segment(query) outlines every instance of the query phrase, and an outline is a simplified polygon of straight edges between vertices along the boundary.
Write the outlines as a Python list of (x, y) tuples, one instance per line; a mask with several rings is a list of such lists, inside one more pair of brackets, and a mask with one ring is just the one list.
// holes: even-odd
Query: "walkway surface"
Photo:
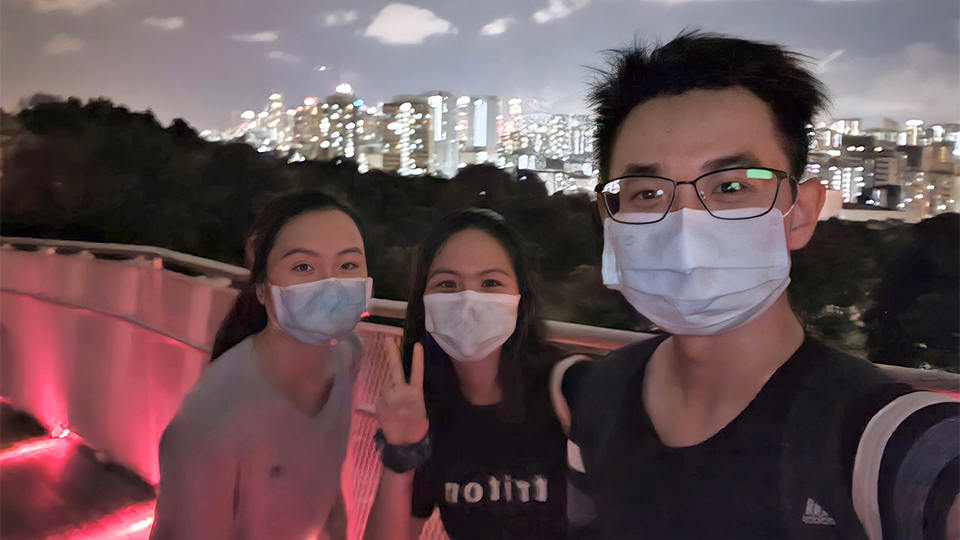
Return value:
[(154, 489), (127, 470), (98, 462), (93, 452), (70, 432), (53, 437), (30, 417), (15, 411), (5, 403), (0, 406), (0, 536), (5, 540), (61, 539), (84, 540), (146, 540), (153, 520)]

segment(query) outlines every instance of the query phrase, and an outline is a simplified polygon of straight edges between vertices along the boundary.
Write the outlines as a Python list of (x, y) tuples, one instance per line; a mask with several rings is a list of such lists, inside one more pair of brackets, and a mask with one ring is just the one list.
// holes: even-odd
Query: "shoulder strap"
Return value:
[(593, 360), (589, 357), (581, 354), (576, 354), (563, 359), (556, 364), (551, 371), (549, 384), (550, 398), (556, 415), (564, 430), (565, 434), (569, 435), (569, 430), (571, 422), (571, 415), (569, 406), (562, 392), (562, 385), (563, 379), (568, 369), (575, 364), (581, 361), (588, 361)]
[(950, 397), (932, 392), (918, 391), (901, 396), (887, 404), (871, 419), (860, 439), (854, 464), (852, 489), (854, 508), (870, 540), (879, 540), (883, 538), (878, 496), (878, 488), (881, 463), (887, 443), (900, 425), (915, 412), (930, 405), (954, 401)]

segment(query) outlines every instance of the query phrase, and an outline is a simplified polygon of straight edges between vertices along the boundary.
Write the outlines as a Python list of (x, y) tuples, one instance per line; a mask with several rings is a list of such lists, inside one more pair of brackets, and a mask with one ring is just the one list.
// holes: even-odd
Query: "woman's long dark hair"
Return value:
[(236, 302), (217, 333), (211, 357), (211, 362), (248, 337), (263, 330), (268, 322), (266, 309), (257, 298), (256, 287), (266, 280), (268, 255), (274, 246), (278, 235), (283, 226), (298, 216), (311, 211), (338, 210), (348, 215), (357, 226), (366, 245), (366, 234), (360, 218), (350, 205), (338, 197), (322, 192), (309, 190), (292, 192), (278, 196), (265, 205), (256, 218), (247, 239), (252, 239), (253, 257), (250, 277), (241, 289)]
[(502, 418), (514, 422), (522, 421), (531, 403), (530, 390), (533, 386), (547, 388), (545, 377), (549, 369), (548, 348), (545, 344), (539, 281), (521, 237), (498, 213), (484, 209), (469, 209), (447, 215), (431, 230), (418, 247), (414, 260), (404, 328), (402, 354), (404, 368), (409, 376), (414, 345), (418, 342), (423, 343), (425, 352), (424, 395), (431, 422), (440, 420), (444, 410), (459, 393), (459, 385), (450, 357), (442, 350), (425, 329), (425, 310), (423, 300), (429, 269), (439, 251), (454, 234), (469, 229), (479, 230), (496, 239), (509, 255), (517, 278), (520, 297), (516, 329), (503, 345), (498, 376), (503, 396), (499, 409)]

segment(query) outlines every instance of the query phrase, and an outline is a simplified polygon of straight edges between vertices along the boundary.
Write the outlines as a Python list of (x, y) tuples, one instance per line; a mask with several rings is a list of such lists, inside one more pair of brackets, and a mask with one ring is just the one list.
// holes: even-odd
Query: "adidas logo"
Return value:
[(802, 518), (802, 521), (807, 524), (814, 525), (836, 525), (836, 521), (812, 499), (808, 497), (805, 513)]

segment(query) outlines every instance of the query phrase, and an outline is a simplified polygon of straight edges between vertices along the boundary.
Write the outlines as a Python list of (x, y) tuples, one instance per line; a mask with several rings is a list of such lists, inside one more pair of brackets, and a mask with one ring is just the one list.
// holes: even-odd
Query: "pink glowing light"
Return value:
[(0, 453), (0, 464), (7, 466), (13, 463), (29, 460), (41, 458), (57, 457), (63, 455), (75, 442), (72, 440), (64, 438), (46, 438), (44, 439), (36, 439), (17, 444), (1, 452)]
[(85, 524), (81, 527), (61, 532), (53, 537), (61, 540), (138, 540), (147, 538), (155, 518), (155, 501), (148, 501), (127, 507), (94, 521)]

